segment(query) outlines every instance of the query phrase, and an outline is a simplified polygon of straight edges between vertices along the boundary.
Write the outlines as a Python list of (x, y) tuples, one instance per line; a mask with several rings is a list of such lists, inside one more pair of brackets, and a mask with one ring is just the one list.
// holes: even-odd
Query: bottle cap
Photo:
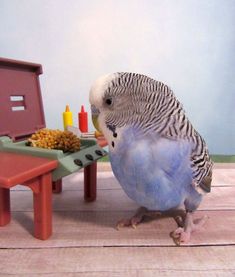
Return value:
[(70, 112), (70, 110), (69, 105), (66, 105), (65, 113), (66, 112)]

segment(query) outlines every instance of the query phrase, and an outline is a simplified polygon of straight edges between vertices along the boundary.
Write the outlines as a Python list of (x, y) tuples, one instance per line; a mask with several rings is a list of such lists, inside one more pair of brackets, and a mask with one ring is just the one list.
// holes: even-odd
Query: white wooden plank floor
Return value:
[(53, 234), (51, 238), (45, 241), (36, 240), (33, 236), (33, 226), (32, 191), (22, 186), (17, 186), (11, 192), (12, 220), (10, 224), (0, 228), (0, 276), (86, 276), (151, 276), (235, 276), (235, 164), (215, 164), (212, 192), (205, 197), (194, 217), (200, 217), (205, 214), (210, 217), (203, 230), (194, 233), (189, 245), (177, 247), (168, 234), (177, 227), (174, 219), (169, 215), (158, 216), (155, 220), (147, 220), (135, 230), (131, 228), (124, 228), (119, 231), (115, 229), (116, 222), (121, 218), (129, 217), (134, 214), (138, 206), (126, 196), (113, 176), (108, 163), (98, 163), (98, 194), (97, 201), (90, 203), (83, 202), (83, 173), (79, 172), (63, 179), (63, 193), (59, 195), (53, 195)]

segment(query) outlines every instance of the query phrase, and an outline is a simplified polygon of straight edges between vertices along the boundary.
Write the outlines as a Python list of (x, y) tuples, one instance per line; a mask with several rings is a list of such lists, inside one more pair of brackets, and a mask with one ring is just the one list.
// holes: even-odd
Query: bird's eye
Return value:
[(113, 101), (112, 102), (112, 98), (107, 98), (106, 100), (105, 98), (105, 103), (110, 106), (111, 106)]

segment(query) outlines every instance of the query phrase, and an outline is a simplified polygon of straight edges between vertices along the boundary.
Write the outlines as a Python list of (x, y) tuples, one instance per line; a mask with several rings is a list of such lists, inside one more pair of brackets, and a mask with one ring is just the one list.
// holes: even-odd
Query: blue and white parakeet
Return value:
[[(197, 226), (192, 220), (192, 212), (196, 210), (202, 199), (203, 193), (210, 192), (212, 172), (212, 163), (204, 140), (194, 128), (186, 116), (182, 106), (168, 86), (160, 82), (143, 75), (135, 73), (115, 73), (100, 77), (94, 83), (90, 92), (90, 100), (92, 113), (98, 117), (98, 124), (108, 142), (110, 161), (115, 176), (128, 196), (147, 211), (164, 211), (175, 209), (183, 204), (186, 211), (184, 226), (178, 228), (173, 232), (173, 236), (178, 239), (179, 243), (189, 241), (191, 232), (204, 223), (204, 217)], [(143, 210), (129, 221), (123, 221), (124, 225), (135, 224), (139, 223), (144, 215)]]

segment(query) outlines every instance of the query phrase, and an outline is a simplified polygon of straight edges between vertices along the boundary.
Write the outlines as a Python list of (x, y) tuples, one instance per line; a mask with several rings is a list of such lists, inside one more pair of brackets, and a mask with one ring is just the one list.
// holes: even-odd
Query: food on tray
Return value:
[(54, 149), (63, 150), (63, 152), (75, 152), (79, 150), (80, 148), (80, 139), (70, 131), (66, 131), (47, 129), (41, 129), (31, 136), (28, 140), (28, 145), (35, 147), (39, 147), (49, 149)]

